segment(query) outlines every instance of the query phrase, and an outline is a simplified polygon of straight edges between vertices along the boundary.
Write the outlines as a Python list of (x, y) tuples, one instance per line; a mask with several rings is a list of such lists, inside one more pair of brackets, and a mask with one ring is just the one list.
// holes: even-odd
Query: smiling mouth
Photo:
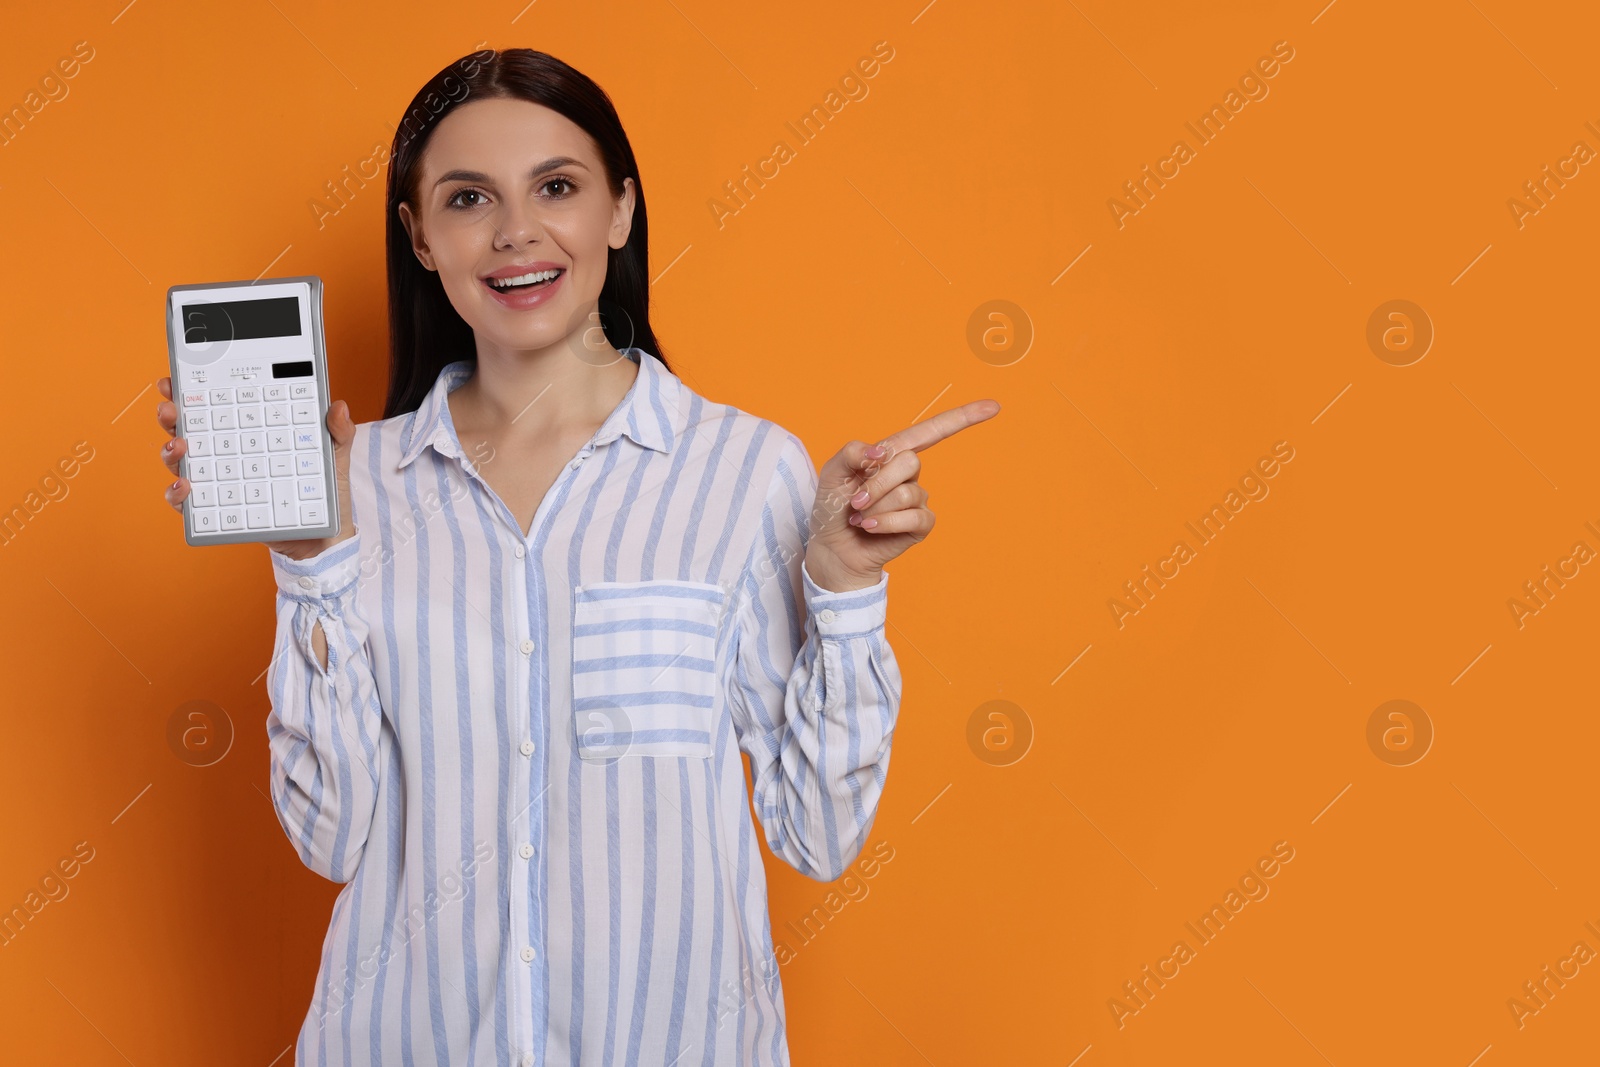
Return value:
[(498, 292), (513, 292), (540, 288), (547, 286), (563, 274), (564, 270), (558, 268), (544, 271), (533, 272), (513, 277), (485, 279), (486, 284)]

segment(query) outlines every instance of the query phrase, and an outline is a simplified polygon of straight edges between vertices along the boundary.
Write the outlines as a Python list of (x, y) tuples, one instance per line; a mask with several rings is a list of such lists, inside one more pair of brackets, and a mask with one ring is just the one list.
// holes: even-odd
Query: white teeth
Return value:
[(545, 271), (530, 273), (513, 277), (489, 279), (489, 284), (496, 288), (506, 288), (554, 279), (560, 272), (559, 268)]

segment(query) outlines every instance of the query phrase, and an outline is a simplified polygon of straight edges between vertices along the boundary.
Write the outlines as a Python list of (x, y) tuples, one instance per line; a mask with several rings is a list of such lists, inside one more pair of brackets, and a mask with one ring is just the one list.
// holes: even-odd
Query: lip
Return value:
[[(516, 264), (500, 268), (484, 276), (480, 280), (487, 292), (499, 303), (508, 309), (523, 310), (537, 307), (550, 300), (564, 282), (570, 270), (564, 265), (547, 261), (539, 261), (528, 264)], [(489, 284), (490, 280), (516, 276), (554, 269), (562, 272), (555, 280), (537, 289), (506, 292), (499, 291)]]

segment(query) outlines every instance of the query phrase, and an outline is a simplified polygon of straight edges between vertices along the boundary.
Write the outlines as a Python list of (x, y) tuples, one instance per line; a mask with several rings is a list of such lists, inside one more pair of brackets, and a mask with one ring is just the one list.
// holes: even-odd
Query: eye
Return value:
[(546, 180), (541, 189), (549, 189), (552, 185), (565, 186), (567, 191), (550, 198), (554, 199), (564, 199), (572, 195), (577, 189), (576, 183), (564, 176), (556, 176)]
[[(471, 187), (460, 190), (450, 196), (446, 202), (447, 206), (463, 208), (481, 206), (487, 199), (481, 191)], [(466, 196), (475, 196), (481, 198), (479, 203), (463, 203), (460, 199)]]

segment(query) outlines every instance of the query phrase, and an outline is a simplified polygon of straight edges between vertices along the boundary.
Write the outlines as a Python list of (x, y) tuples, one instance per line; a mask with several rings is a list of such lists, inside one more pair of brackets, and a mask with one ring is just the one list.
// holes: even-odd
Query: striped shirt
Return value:
[[(308, 868), (340, 884), (295, 1062), (302, 1065), (731, 1065), (788, 1063), (784, 1006), (751, 803), (769, 849), (811, 879), (836, 880), (864, 848), (884, 785), (902, 681), (885, 633), (888, 573), (867, 590), (828, 592), (802, 566), (818, 479), (803, 442), (773, 422), (703, 399), (647, 351), (625, 350), (640, 367), (625, 398), (553, 481), (527, 533), (478, 472), (499, 460), (487, 447), (465, 454), (445, 397), (475, 372), (471, 360), (446, 365), (418, 411), (356, 427), (349, 475), (356, 536), (301, 562), (270, 552), (278, 593), (268, 724), (272, 802), (291, 842)], [(319, 624), (328, 642), (324, 669), (311, 641)]]

